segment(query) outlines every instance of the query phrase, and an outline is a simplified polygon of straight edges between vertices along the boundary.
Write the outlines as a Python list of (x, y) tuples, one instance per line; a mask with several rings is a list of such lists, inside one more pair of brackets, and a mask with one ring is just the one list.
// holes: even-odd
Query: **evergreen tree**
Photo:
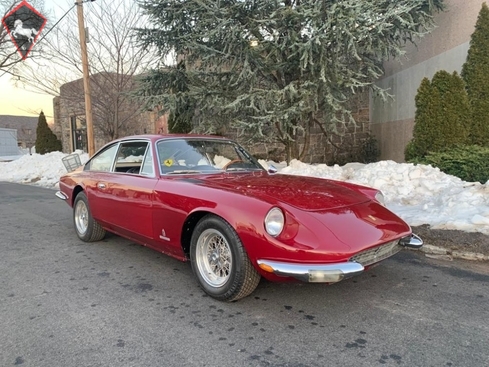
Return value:
[(191, 120), (194, 111), (187, 109), (186, 111), (182, 111), (181, 109), (176, 112), (170, 112), (168, 123), (168, 129), (170, 133), (179, 134), (186, 134), (192, 132), (192, 127)]
[(176, 96), (175, 101), (175, 105), (170, 109), (170, 114), (168, 122), (168, 128), (170, 133), (178, 133), (183, 134), (190, 133), (193, 128), (192, 123), (195, 112), (191, 98), (186, 92), (188, 92), (188, 81), (185, 76), (185, 63), (182, 61), (178, 63), (177, 68), (180, 72), (177, 79), (172, 92)]
[(471, 116), (469, 103), (463, 80), (456, 72), (452, 74), (442, 70), (435, 73), (431, 82), (426, 77), (422, 81), (415, 98), (416, 111), (415, 116), (415, 125), (413, 131), (413, 138), (406, 148), (405, 155), (406, 161), (423, 157), (430, 152), (438, 152), (469, 143), (468, 134)]
[(436, 97), (432, 92), (431, 81), (425, 77), (422, 80), (415, 97), (415, 124), (413, 130), (413, 139), (408, 144), (405, 151), (405, 160), (409, 161), (415, 158), (424, 156), (429, 151), (430, 143), (433, 141), (436, 129), (433, 124), (436, 122), (436, 112), (433, 107)]
[(461, 74), (466, 84), (466, 87), (472, 111), (472, 121), (470, 131), (470, 136), (472, 143), (480, 145), (489, 145), (489, 44), (489, 9), (485, 2), (483, 3), (476, 23), (475, 30), (471, 37), (470, 45), (466, 62), (463, 66)]
[(172, 110), (181, 96), (172, 92), (183, 76), (188, 83), (188, 90), (183, 93), (195, 103), (196, 121), (201, 132), (217, 132), (231, 126), (263, 139), (277, 139), (285, 145), (288, 161), (292, 158), (302, 158), (308, 149), (310, 128), (315, 125), (328, 135), (337, 130), (338, 124), (354, 123), (347, 103), (351, 96), (367, 87), (379, 89), (373, 84), (383, 72), (382, 62), (388, 58), (402, 56), (404, 43), (425, 34), (432, 25), (432, 12), (442, 8), (442, 0), (396, 0), (384, 1), (372, 0), (354, 1), (348, 0), (328, 1), (306, 0), (263, 1), (251, 0), (176, 0), (172, 1), (140, 0), (140, 4), (150, 20), (151, 28), (137, 29), (140, 40), (149, 47), (156, 47), (163, 58), (174, 51), (187, 67), (183, 74), (177, 67), (155, 70), (146, 77), (140, 93), (148, 98), (148, 107), (159, 105)]
[(435, 90), (440, 96), (440, 104), (438, 107), (438, 117), (439, 121), (436, 125), (440, 129), (437, 133), (439, 139), (435, 139), (435, 150), (440, 151), (445, 149), (462, 145), (469, 143), (468, 136), (471, 118), (471, 110), (463, 79), (455, 71), (451, 74), (443, 70), (436, 72), (432, 80), (432, 85)]
[(35, 142), (36, 153), (41, 154), (45, 154), (54, 151), (62, 151), (62, 146), (61, 142), (52, 131), (47, 124), (45, 116), (42, 110), (39, 116), (38, 123), (36, 131), (36, 144)]

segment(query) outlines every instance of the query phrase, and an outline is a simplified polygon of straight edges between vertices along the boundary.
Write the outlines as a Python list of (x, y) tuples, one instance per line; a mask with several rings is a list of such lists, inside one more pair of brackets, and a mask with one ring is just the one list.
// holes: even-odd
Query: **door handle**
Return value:
[(99, 189), (104, 190), (106, 187), (105, 183), (98, 183), (97, 186)]

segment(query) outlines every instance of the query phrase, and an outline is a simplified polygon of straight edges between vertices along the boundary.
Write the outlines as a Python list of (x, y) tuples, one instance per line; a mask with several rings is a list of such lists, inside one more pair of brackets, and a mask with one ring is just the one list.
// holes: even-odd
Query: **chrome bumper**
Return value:
[[(329, 283), (335, 283), (340, 281), (360, 274), (365, 270), (365, 266), (371, 265), (391, 256), (398, 252), (401, 248), (400, 246), (417, 249), (423, 246), (423, 242), (419, 236), (413, 234), (398, 241), (392, 242), (397, 248), (384, 256), (378, 257), (377, 253), (378, 249), (386, 246), (385, 244), (373, 249), (367, 250), (363, 252), (369, 253), (373, 251), (373, 257), (375, 261), (367, 262), (363, 265), (355, 261), (351, 261), (329, 264), (304, 264), (288, 263), (269, 260), (258, 260), (257, 263), (261, 270), (280, 276), (291, 277), (306, 282)], [(353, 257), (358, 256), (361, 252)]]
[(364, 270), (364, 266), (355, 262), (346, 262), (330, 264), (303, 264), (287, 263), (268, 260), (258, 260), (257, 262), (259, 267), (263, 270), (280, 276), (288, 277), (292, 277), (305, 282), (326, 283), (335, 283), (348, 278), (361, 274)]
[(68, 196), (63, 193), (64, 192), (58, 191), (55, 193), (56, 197), (57, 197), (62, 200), (67, 200), (68, 198)]
[(423, 242), (421, 238), (418, 236), (414, 234), (413, 233), (410, 237), (406, 237), (401, 239), (399, 242), (399, 244), (405, 247), (417, 249), (423, 246)]

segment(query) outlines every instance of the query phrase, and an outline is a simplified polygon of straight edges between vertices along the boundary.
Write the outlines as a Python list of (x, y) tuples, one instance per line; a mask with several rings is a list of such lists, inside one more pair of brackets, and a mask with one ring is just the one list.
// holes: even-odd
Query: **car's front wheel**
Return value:
[(260, 276), (251, 263), (238, 235), (229, 223), (214, 215), (207, 215), (197, 224), (192, 235), (190, 252), (192, 268), (198, 282), (205, 292), (214, 298), (224, 301), (233, 301), (245, 297), (254, 291), (260, 280)]
[(73, 208), (73, 220), (75, 229), (78, 236), (81, 240), (87, 242), (91, 242), (98, 241), (104, 238), (106, 231), (101, 227), (99, 223), (94, 220), (91, 214), (87, 198), (83, 191), (76, 196)]

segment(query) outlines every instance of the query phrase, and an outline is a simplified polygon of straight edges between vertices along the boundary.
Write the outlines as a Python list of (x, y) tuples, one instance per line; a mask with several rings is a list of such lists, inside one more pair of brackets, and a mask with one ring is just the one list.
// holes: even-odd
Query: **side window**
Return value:
[(153, 161), (152, 148), (148, 147), (146, 155), (142, 164), (140, 175), (150, 176), (154, 176), (154, 168)]
[(115, 172), (127, 173), (132, 174), (140, 174), (142, 163), (146, 153), (149, 144), (145, 141), (132, 141), (128, 142), (121, 143), (118, 151), (114, 169)]
[(116, 144), (109, 147), (98, 154), (91, 159), (89, 165), (85, 166), (85, 170), (96, 171), (110, 171), (112, 166), (117, 149), (118, 145)]

